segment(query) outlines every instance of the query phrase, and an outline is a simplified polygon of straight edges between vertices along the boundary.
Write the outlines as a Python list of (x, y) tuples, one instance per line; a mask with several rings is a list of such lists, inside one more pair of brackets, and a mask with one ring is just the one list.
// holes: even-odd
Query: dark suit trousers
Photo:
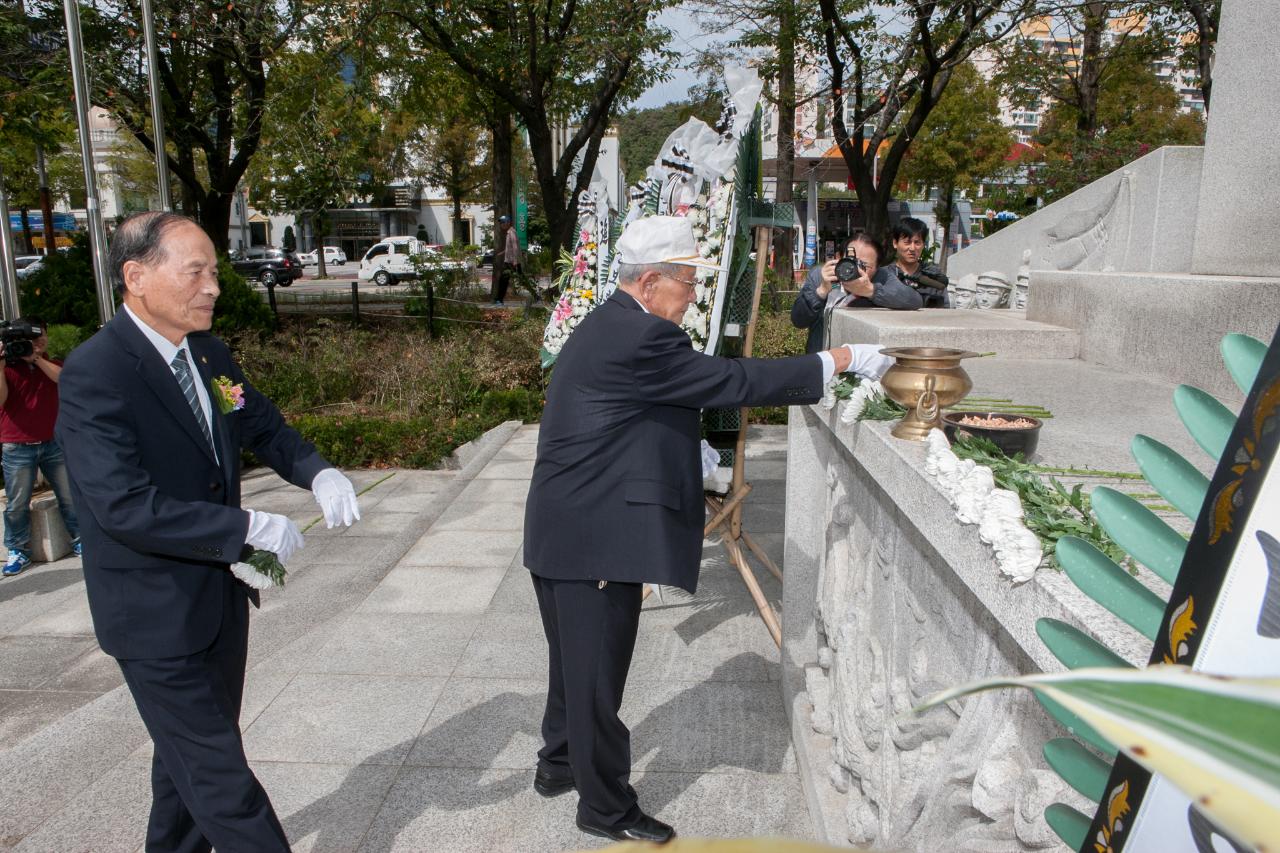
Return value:
[(153, 801), (146, 839), (146, 852), (205, 853), (215, 846), (220, 853), (247, 851), (289, 851), (287, 838), (264, 790), (246, 763), (239, 725), (247, 651), (248, 607), (246, 596), (227, 583), (220, 631), (209, 648), (186, 657), (122, 660), (118, 662), (155, 747), (152, 768)]
[(594, 824), (621, 828), (634, 822), (641, 813), (629, 779), (631, 768), (630, 732), (618, 717), (636, 637), (642, 598), (642, 584), (610, 582), (601, 590), (596, 580), (555, 580), (532, 575), (549, 649), (549, 689), (542, 727), (544, 746), (538, 753), (541, 768), (559, 778), (573, 777), (579, 796), (578, 817)]

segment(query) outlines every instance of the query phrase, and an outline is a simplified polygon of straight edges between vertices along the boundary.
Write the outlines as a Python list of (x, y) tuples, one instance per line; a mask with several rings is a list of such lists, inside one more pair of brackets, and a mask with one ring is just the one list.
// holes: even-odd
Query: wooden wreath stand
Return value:
[[(733, 473), (730, 488), (723, 498), (706, 495), (705, 502), (712, 515), (704, 527), (704, 538), (719, 529), (727, 553), (740, 574), (770, 635), (780, 649), (781, 643), (781, 627), (778, 615), (765, 596), (746, 559), (744, 545), (777, 579), (782, 580), (782, 572), (742, 526), (743, 502), (752, 490), (751, 484), (745, 481), (744, 468), (748, 409), (742, 408), (735, 446)], [(742, 357), (749, 357), (753, 350), (754, 335), (771, 237), (771, 227), (759, 224), (755, 229), (756, 259), (755, 279), (750, 312), (744, 335)], [(644, 598), (651, 593), (652, 587), (645, 586)]]

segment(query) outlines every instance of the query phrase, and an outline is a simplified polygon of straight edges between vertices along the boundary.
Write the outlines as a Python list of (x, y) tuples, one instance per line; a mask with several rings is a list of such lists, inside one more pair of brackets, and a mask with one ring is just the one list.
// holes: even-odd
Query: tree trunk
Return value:
[[(795, 122), (796, 106), (794, 0), (780, 0), (778, 19), (779, 28), (777, 45), (778, 55), (777, 105), (778, 115), (775, 198), (778, 203), (792, 203), (794, 196)], [(789, 284), (792, 280), (793, 256), (793, 228), (787, 227), (780, 232), (775, 240), (774, 270)]]
[(1076, 84), (1078, 104), (1077, 133), (1081, 141), (1091, 141), (1097, 134), (1097, 109), (1100, 86), (1102, 41), (1108, 18), (1106, 2), (1089, 2), (1080, 7), (1083, 19), (1082, 44), (1080, 62)]
[(222, 254), (227, 252), (229, 247), (229, 225), (232, 203), (232, 193), (212, 191), (205, 195), (199, 207), (199, 222), (212, 242), (217, 253)]
[(494, 249), (494, 261), (492, 273), (492, 293), (496, 298), (498, 281), (502, 274), (505, 264), (503, 253), (505, 246), (505, 237), (496, 220), (502, 214), (513, 218), (513, 167), (514, 135), (510, 108), (505, 103), (497, 103), (495, 107), (490, 129), (492, 140), (492, 152), (491, 167), (494, 216), (493, 241)]
[(25, 254), (34, 254), (34, 245), (32, 232), (29, 217), (28, 207), (24, 205), (19, 208), (22, 234), (23, 235), (24, 249)]
[(327, 236), (327, 216), (322, 208), (313, 215), (312, 223), (313, 233), (316, 238), (317, 268), (317, 277), (321, 279), (327, 278), (327, 268), (324, 250), (324, 240)]
[(948, 259), (950, 254), (952, 228), (954, 217), (954, 185), (947, 185), (940, 188), (941, 195), (935, 209), (943, 225), (943, 238), (939, 253), (938, 263), (943, 272), (946, 272)]
[(49, 190), (43, 146), (36, 142), (36, 158), (39, 187), (39, 195), (45, 239), (45, 255), (50, 256), (56, 251), (51, 194)]
[(453, 207), (452, 226), (452, 244), (459, 245), (463, 244), (460, 238), (462, 230), (462, 197), (459, 193), (452, 196)]

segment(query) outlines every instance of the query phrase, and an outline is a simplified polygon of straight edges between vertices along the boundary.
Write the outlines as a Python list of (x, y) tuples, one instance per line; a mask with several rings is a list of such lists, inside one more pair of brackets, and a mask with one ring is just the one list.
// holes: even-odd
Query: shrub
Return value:
[(474, 439), (499, 422), (473, 413), (460, 418), (434, 417), (429, 416), (399, 419), (353, 415), (328, 416), (324, 415), (299, 415), (290, 419), (291, 424), (331, 463), (340, 467), (389, 466), (413, 468), (433, 468), (456, 447)]
[(72, 247), (66, 252), (56, 252), (50, 257), (45, 258), (39, 271), (21, 283), (20, 303), (22, 315), (41, 317), (48, 325), (67, 324), (90, 330), (96, 328), (100, 318), (90, 249), (87, 234), (76, 234)]
[(218, 278), (221, 292), (215, 305), (214, 334), (223, 335), (239, 331), (267, 332), (275, 328), (275, 319), (270, 309), (258, 294), (233, 267), (226, 256), (220, 256), (218, 262)]
[(74, 347), (78, 345), (86, 339), (85, 329), (69, 324), (56, 324), (47, 326), (48, 346), (47, 351), (49, 359), (64, 360)]

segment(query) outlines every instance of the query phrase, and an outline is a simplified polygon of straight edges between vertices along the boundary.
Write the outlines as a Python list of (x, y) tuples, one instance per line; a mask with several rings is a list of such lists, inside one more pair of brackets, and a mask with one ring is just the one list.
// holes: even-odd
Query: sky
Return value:
[[(715, 40), (714, 36), (703, 35), (699, 24), (692, 16), (677, 6), (663, 11), (658, 21), (672, 32), (671, 48), (682, 53), (693, 54), (702, 49), (710, 47)], [(670, 80), (652, 86), (635, 102), (627, 106), (638, 108), (648, 108), (686, 99), (690, 87), (697, 82), (696, 74), (682, 67), (674, 69)]]

